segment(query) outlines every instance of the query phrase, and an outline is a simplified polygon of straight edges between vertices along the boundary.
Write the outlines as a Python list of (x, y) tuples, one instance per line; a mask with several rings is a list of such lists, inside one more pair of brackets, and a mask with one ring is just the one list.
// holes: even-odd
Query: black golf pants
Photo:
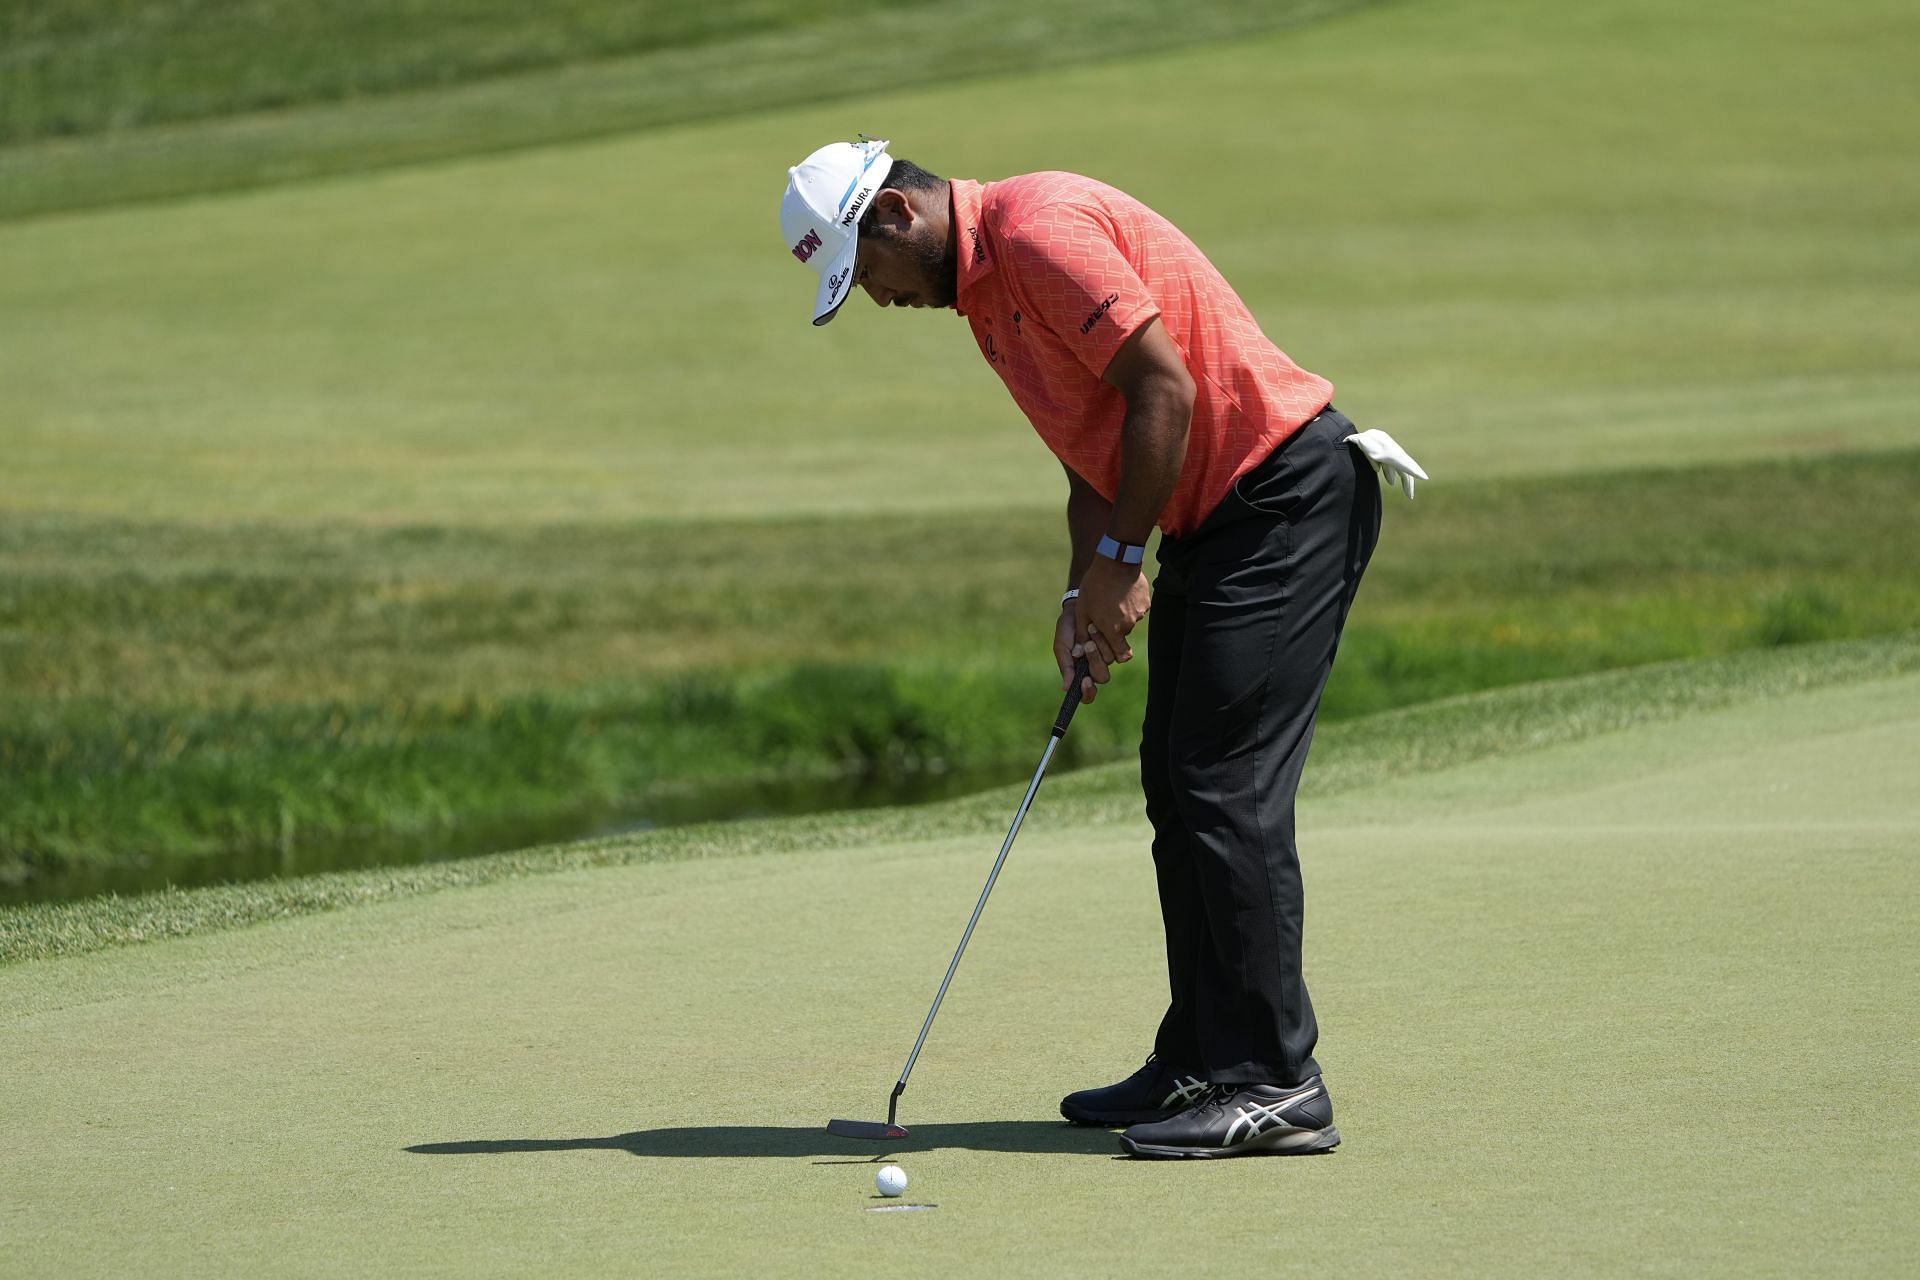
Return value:
[(1295, 795), (1345, 619), (1379, 534), (1380, 487), (1367, 460), (1343, 440), (1355, 427), (1331, 406), (1245, 476), (1200, 527), (1160, 546), (1148, 639), (1148, 699), (1142, 742), (1142, 773), (1165, 930), (1171, 997), (1154, 1046), (1162, 1060), (1218, 1083), (1295, 1083), (1316, 1073), (1317, 1025), (1302, 974), (1303, 892), (1295, 844)]

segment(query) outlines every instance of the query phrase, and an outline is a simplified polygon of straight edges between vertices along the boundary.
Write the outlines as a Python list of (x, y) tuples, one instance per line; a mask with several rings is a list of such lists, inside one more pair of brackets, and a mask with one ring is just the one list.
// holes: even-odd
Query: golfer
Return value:
[[(1145, 1065), (1120, 1083), (1067, 1095), (1061, 1113), (1078, 1124), (1123, 1127), (1122, 1147), (1138, 1157), (1313, 1153), (1338, 1145), (1331, 1102), (1314, 1055), (1318, 1027), (1302, 974), (1303, 893), (1294, 839), (1295, 794), (1343, 624), (1378, 536), (1381, 491), (1368, 457), (1408, 489), (1420, 471), (1382, 432), (1361, 434), (1331, 405), (1332, 383), (1298, 366), (1269, 340), (1224, 278), (1176, 227), (1127, 194), (1082, 176), (1045, 171), (987, 183), (941, 178), (866, 140), (825, 146), (790, 171), (780, 217), (787, 247), (820, 276), (811, 319), (825, 325), (857, 287), (881, 306), (953, 309), (1066, 473), (1070, 568), (1052, 645), (1066, 691), (1077, 657), (1087, 657), (1084, 702), (1134, 655), (1130, 636), (1153, 605), (1141, 763), (1164, 928), (1171, 997)], [(1155, 526), (1162, 532), (1151, 588), (1142, 561)]]

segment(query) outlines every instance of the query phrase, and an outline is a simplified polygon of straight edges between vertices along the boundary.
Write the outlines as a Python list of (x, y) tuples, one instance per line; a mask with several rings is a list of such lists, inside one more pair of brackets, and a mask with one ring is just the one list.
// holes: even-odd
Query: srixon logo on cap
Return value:
[(814, 252), (822, 247), (822, 240), (818, 229), (809, 231), (801, 240), (794, 245), (792, 251), (795, 257), (802, 263), (808, 262)]

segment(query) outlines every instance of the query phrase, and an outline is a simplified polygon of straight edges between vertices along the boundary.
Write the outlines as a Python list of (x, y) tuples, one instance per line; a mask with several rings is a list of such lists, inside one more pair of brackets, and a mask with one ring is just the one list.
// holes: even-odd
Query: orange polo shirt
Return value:
[(1157, 523), (1168, 534), (1190, 533), (1227, 494), (1235, 481), (1331, 402), (1332, 383), (1299, 367), (1266, 337), (1242, 301), (1197, 247), (1167, 220), (1112, 186), (1064, 172), (1040, 172), (989, 183), (955, 180), (950, 184), (958, 250), (957, 310), (966, 317), (983, 353), (1052, 453), (1111, 502), (1119, 484), (1124, 397), (1101, 378), (1125, 338), (1157, 315), (1184, 357), (1197, 390), (1188, 444), (1179, 480)]

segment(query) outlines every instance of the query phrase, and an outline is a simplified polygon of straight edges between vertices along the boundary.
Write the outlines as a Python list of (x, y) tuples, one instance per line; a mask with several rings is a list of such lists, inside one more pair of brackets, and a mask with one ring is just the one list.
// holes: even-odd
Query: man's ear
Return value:
[(872, 205), (875, 224), (903, 234), (910, 229), (918, 216), (915, 211), (907, 194), (899, 189), (883, 188), (874, 195)]

